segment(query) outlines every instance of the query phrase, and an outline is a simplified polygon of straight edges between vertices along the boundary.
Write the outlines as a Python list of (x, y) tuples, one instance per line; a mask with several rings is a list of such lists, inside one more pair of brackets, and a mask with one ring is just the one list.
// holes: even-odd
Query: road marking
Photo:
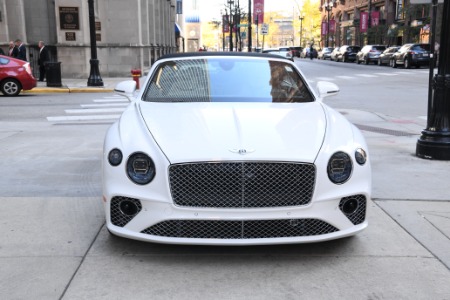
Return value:
[(68, 114), (88, 114), (107, 113), (122, 112), (126, 109), (124, 108), (95, 108), (91, 109), (69, 109), (64, 111)]
[(47, 117), (47, 120), (50, 122), (75, 121), (81, 121), (102, 120), (114, 120), (118, 119), (121, 115), (96, 115), (92, 116), (63, 116), (51, 117)]
[(395, 73), (374, 73), (374, 74), (382, 76), (396, 76), (399, 74)]
[(111, 107), (125, 107), (129, 105), (129, 103), (101, 103), (99, 104), (82, 104), (81, 107), (84, 108), (94, 108)]
[(350, 80), (355, 79), (355, 77), (349, 76), (336, 76), (337, 78)]
[(322, 81), (334, 81), (335, 79), (336, 78), (324, 77), (316, 77), (317, 80)]
[(111, 98), (107, 99), (97, 99), (93, 100), (93, 102), (98, 103), (102, 103), (119, 102), (124, 102), (128, 103), (130, 102), (126, 99), (122, 98), (117, 99), (119, 98)]
[(358, 76), (368, 78), (374, 78), (379, 77), (375, 75), (365, 74), (355, 74), (355, 76)]
[(65, 114), (78, 114), (76, 115), (57, 116), (47, 117), (47, 120), (54, 123), (75, 121), (81, 122), (101, 120), (109, 120), (114, 121), (120, 118), (121, 113), (126, 109), (130, 102), (122, 96), (118, 95), (114, 95), (112, 96), (108, 96), (101, 99), (97, 99), (91, 100), (96, 104), (81, 104), (82, 109), (69, 109), (65, 110)]

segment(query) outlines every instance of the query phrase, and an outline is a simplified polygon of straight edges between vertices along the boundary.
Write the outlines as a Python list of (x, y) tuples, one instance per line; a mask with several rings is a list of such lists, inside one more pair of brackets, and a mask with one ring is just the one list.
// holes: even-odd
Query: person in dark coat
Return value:
[(15, 41), (10, 41), (9, 44), (8, 56), (15, 58), (17, 57), (18, 53), (18, 49), (14, 42)]
[(39, 41), (38, 46), (40, 50), (39, 55), (38, 61), (39, 69), (39, 81), (44, 81), (45, 77), (45, 67), (47, 62), (50, 61), (50, 57), (49, 52), (43, 41)]
[(15, 43), (18, 48), (18, 53), (16, 58), (19, 59), (24, 60), (22, 61), (27, 61), (26, 54), (26, 48), (23, 42), (19, 39), (18, 38), (15, 42)]

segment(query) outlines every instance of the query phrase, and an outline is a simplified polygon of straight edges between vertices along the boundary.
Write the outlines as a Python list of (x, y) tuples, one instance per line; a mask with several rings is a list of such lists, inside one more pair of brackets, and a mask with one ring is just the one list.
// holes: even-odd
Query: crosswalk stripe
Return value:
[(82, 104), (81, 107), (84, 108), (93, 108), (110, 107), (125, 107), (129, 105), (129, 103), (101, 103), (99, 104)]
[(75, 121), (82, 121), (103, 120), (113, 120), (117, 119), (121, 116), (119, 115), (93, 115), (89, 116), (65, 116), (47, 117), (47, 120), (50, 122)]
[(374, 73), (374, 74), (382, 76), (396, 76), (399, 74), (395, 73)]
[(348, 80), (355, 79), (355, 77), (349, 76), (336, 76), (337, 78), (346, 79), (350, 79)]
[(357, 76), (369, 78), (374, 78), (379, 77), (375, 75), (365, 74), (355, 74), (355, 76)]
[(126, 109), (124, 108), (111, 108), (107, 109), (101, 108), (95, 108), (91, 109), (69, 109), (64, 111), (68, 114), (88, 114), (107, 113), (122, 112)]
[(93, 100), (93, 102), (98, 103), (110, 103), (121, 102), (128, 103), (130, 102), (126, 99), (122, 98), (115, 99), (111, 98), (107, 99), (97, 99)]
[(326, 77), (316, 77), (317, 80), (322, 81), (332, 81), (336, 80), (334, 78)]

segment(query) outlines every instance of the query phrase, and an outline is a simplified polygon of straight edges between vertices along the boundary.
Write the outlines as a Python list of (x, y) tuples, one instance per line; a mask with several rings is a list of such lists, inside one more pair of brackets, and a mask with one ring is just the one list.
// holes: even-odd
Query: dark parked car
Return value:
[(387, 48), (379, 57), (377, 62), (379, 66), (380, 66), (391, 63), (390, 62), (390, 60), (393, 54), (397, 52), (400, 48), (400, 46), (394, 46)]
[(411, 68), (412, 65), (418, 68), (423, 65), (428, 65), (430, 61), (430, 48), (429, 44), (405, 44), (397, 52), (392, 55), (390, 62), (391, 67), (395, 68), (399, 65), (403, 65), (407, 69)]
[(376, 64), (378, 61), (378, 59), (382, 52), (386, 49), (386, 45), (366, 45), (357, 53), (355, 61), (358, 64), (362, 62), (366, 64), (366, 65), (372, 62)]
[(296, 57), (300, 58), (300, 54), (303, 49), (302, 47), (291, 46), (290, 48), (289, 46), (292, 56), (292, 57)]
[(339, 48), (336, 54), (335, 59), (336, 62), (340, 61), (344, 62), (355, 61), (356, 57), (356, 55), (361, 49), (362, 48), (358, 46), (354, 46), (344, 45)]
[(331, 47), (324, 47), (323, 49), (318, 52), (318, 59), (323, 59), (321, 60), (330, 59), (332, 51), (335, 49)]

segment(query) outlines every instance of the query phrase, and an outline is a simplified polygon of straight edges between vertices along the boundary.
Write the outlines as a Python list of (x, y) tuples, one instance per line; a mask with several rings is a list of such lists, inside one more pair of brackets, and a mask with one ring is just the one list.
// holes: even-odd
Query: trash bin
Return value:
[(61, 76), (61, 62), (47, 62), (45, 66), (46, 72), (46, 76), (47, 86), (50, 87), (62, 87)]

